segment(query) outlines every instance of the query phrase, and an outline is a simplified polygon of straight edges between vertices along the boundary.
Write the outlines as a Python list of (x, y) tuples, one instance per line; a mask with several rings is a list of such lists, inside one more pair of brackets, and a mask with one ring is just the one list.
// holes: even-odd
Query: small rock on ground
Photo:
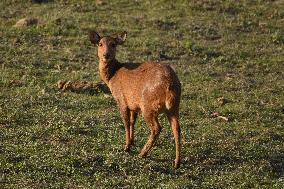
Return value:
[(33, 25), (37, 25), (38, 23), (38, 19), (36, 18), (31, 17), (27, 17), (22, 19), (21, 19), (18, 21), (17, 22), (14, 26), (15, 27), (24, 27)]

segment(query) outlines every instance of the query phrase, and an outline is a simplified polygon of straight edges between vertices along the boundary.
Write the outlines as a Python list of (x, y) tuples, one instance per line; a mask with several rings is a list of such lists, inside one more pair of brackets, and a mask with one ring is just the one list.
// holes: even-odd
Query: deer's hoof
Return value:
[(124, 151), (127, 152), (131, 151), (130, 150), (130, 146), (129, 145), (125, 145), (124, 147)]
[(178, 159), (176, 159), (174, 163), (174, 168), (177, 169), (180, 167), (180, 160)]
[(141, 158), (145, 158), (147, 154), (148, 153), (140, 152), (139, 157)]

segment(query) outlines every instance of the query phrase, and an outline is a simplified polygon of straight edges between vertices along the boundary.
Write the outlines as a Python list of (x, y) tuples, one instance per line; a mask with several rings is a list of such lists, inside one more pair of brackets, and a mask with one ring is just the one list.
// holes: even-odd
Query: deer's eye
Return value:
[(101, 47), (104, 45), (101, 43), (99, 43), (98, 46)]

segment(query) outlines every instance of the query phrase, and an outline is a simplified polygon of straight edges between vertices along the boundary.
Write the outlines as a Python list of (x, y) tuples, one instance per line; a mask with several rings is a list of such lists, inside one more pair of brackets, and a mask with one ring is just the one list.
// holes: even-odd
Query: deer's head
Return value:
[(98, 53), (99, 61), (104, 63), (108, 63), (113, 61), (114, 60), (115, 60), (116, 53), (116, 49), (117, 45), (121, 45), (126, 40), (127, 32), (123, 32), (113, 36), (100, 37), (98, 33), (96, 32), (91, 32), (89, 35), (90, 41), (95, 45), (98, 47)]

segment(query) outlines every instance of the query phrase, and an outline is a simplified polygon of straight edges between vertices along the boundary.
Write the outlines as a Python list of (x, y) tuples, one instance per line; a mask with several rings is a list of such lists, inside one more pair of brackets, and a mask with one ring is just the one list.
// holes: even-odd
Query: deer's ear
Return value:
[(125, 31), (116, 35), (115, 39), (118, 45), (119, 45), (123, 44), (126, 39), (127, 35), (127, 32)]
[(95, 45), (97, 45), (99, 42), (101, 38), (98, 34), (97, 32), (93, 31), (89, 33), (89, 38), (91, 42)]

